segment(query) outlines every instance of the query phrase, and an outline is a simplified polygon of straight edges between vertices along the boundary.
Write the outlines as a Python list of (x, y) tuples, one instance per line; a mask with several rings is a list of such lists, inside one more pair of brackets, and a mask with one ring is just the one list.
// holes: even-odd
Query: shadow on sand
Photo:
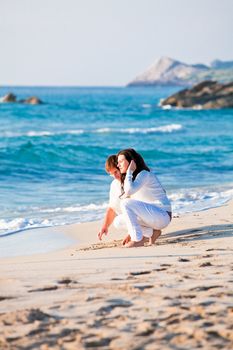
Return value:
[[(223, 224), (225, 225), (213, 225), (200, 227), (192, 229), (187, 229), (173, 232), (166, 234), (162, 234), (156, 242), (155, 245), (164, 245), (178, 243), (189, 243), (193, 241), (220, 238), (229, 237), (233, 236), (233, 224), (227, 224), (229, 225)], [(107, 248), (122, 247), (122, 240), (115, 240), (111, 242), (104, 242), (96, 243), (86, 247), (82, 247), (76, 250), (80, 251), (95, 250)]]
[(202, 240), (218, 238), (230, 237), (233, 236), (233, 225), (231, 224), (227, 224), (229, 225), (223, 224), (225, 225), (215, 225), (205, 226), (197, 228), (191, 229), (187, 229), (174, 232), (167, 234), (161, 235), (158, 244), (166, 244), (171, 243), (188, 242), (198, 240)]

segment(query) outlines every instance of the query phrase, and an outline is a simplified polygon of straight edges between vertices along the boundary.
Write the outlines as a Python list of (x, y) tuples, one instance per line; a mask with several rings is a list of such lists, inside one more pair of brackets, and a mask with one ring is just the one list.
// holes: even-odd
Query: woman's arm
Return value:
[(129, 196), (134, 194), (135, 193), (146, 184), (149, 174), (149, 172), (145, 170), (141, 171), (136, 177), (134, 181), (132, 179), (133, 172), (132, 171), (130, 168), (128, 168), (125, 179), (124, 184), (124, 191), (126, 196)]

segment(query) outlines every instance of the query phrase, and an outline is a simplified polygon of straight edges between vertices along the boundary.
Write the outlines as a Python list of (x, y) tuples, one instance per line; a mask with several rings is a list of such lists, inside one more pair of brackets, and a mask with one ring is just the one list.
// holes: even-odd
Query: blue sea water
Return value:
[(115, 153), (124, 148), (132, 147), (142, 154), (150, 168), (157, 174), (171, 198), (174, 212), (179, 213), (205, 209), (219, 205), (233, 197), (232, 185), (233, 181), (233, 110), (197, 110), (163, 109), (158, 106), (160, 100), (178, 90), (174, 87), (134, 88), (84, 88), (12, 87), (0, 89), (0, 96), (13, 91), (19, 100), (36, 94), (45, 103), (41, 105), (27, 105), (15, 103), (8, 104), (0, 103), (0, 234), (5, 235), (27, 228), (82, 222), (100, 219), (107, 206), (109, 185), (112, 179), (105, 173), (104, 166), (107, 156)]

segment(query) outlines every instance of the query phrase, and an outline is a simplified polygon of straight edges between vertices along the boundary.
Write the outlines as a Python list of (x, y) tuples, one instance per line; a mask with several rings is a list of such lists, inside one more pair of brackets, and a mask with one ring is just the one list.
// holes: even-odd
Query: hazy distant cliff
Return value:
[(190, 65), (173, 59), (168, 57), (162, 57), (159, 61), (153, 64), (141, 74), (126, 85), (129, 86), (142, 86), (165, 85), (191, 85), (200, 82), (204, 80), (215, 80), (226, 83), (233, 81), (233, 61), (228, 61), (226, 62), (218, 60), (213, 61), (209, 67), (203, 64), (196, 64)]

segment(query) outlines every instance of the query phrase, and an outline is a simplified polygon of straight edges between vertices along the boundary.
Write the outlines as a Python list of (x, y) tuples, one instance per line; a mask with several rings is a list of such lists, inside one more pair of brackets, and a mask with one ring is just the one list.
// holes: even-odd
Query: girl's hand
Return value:
[(128, 169), (133, 172), (136, 170), (136, 164), (134, 160), (131, 160), (130, 164), (129, 165)]

